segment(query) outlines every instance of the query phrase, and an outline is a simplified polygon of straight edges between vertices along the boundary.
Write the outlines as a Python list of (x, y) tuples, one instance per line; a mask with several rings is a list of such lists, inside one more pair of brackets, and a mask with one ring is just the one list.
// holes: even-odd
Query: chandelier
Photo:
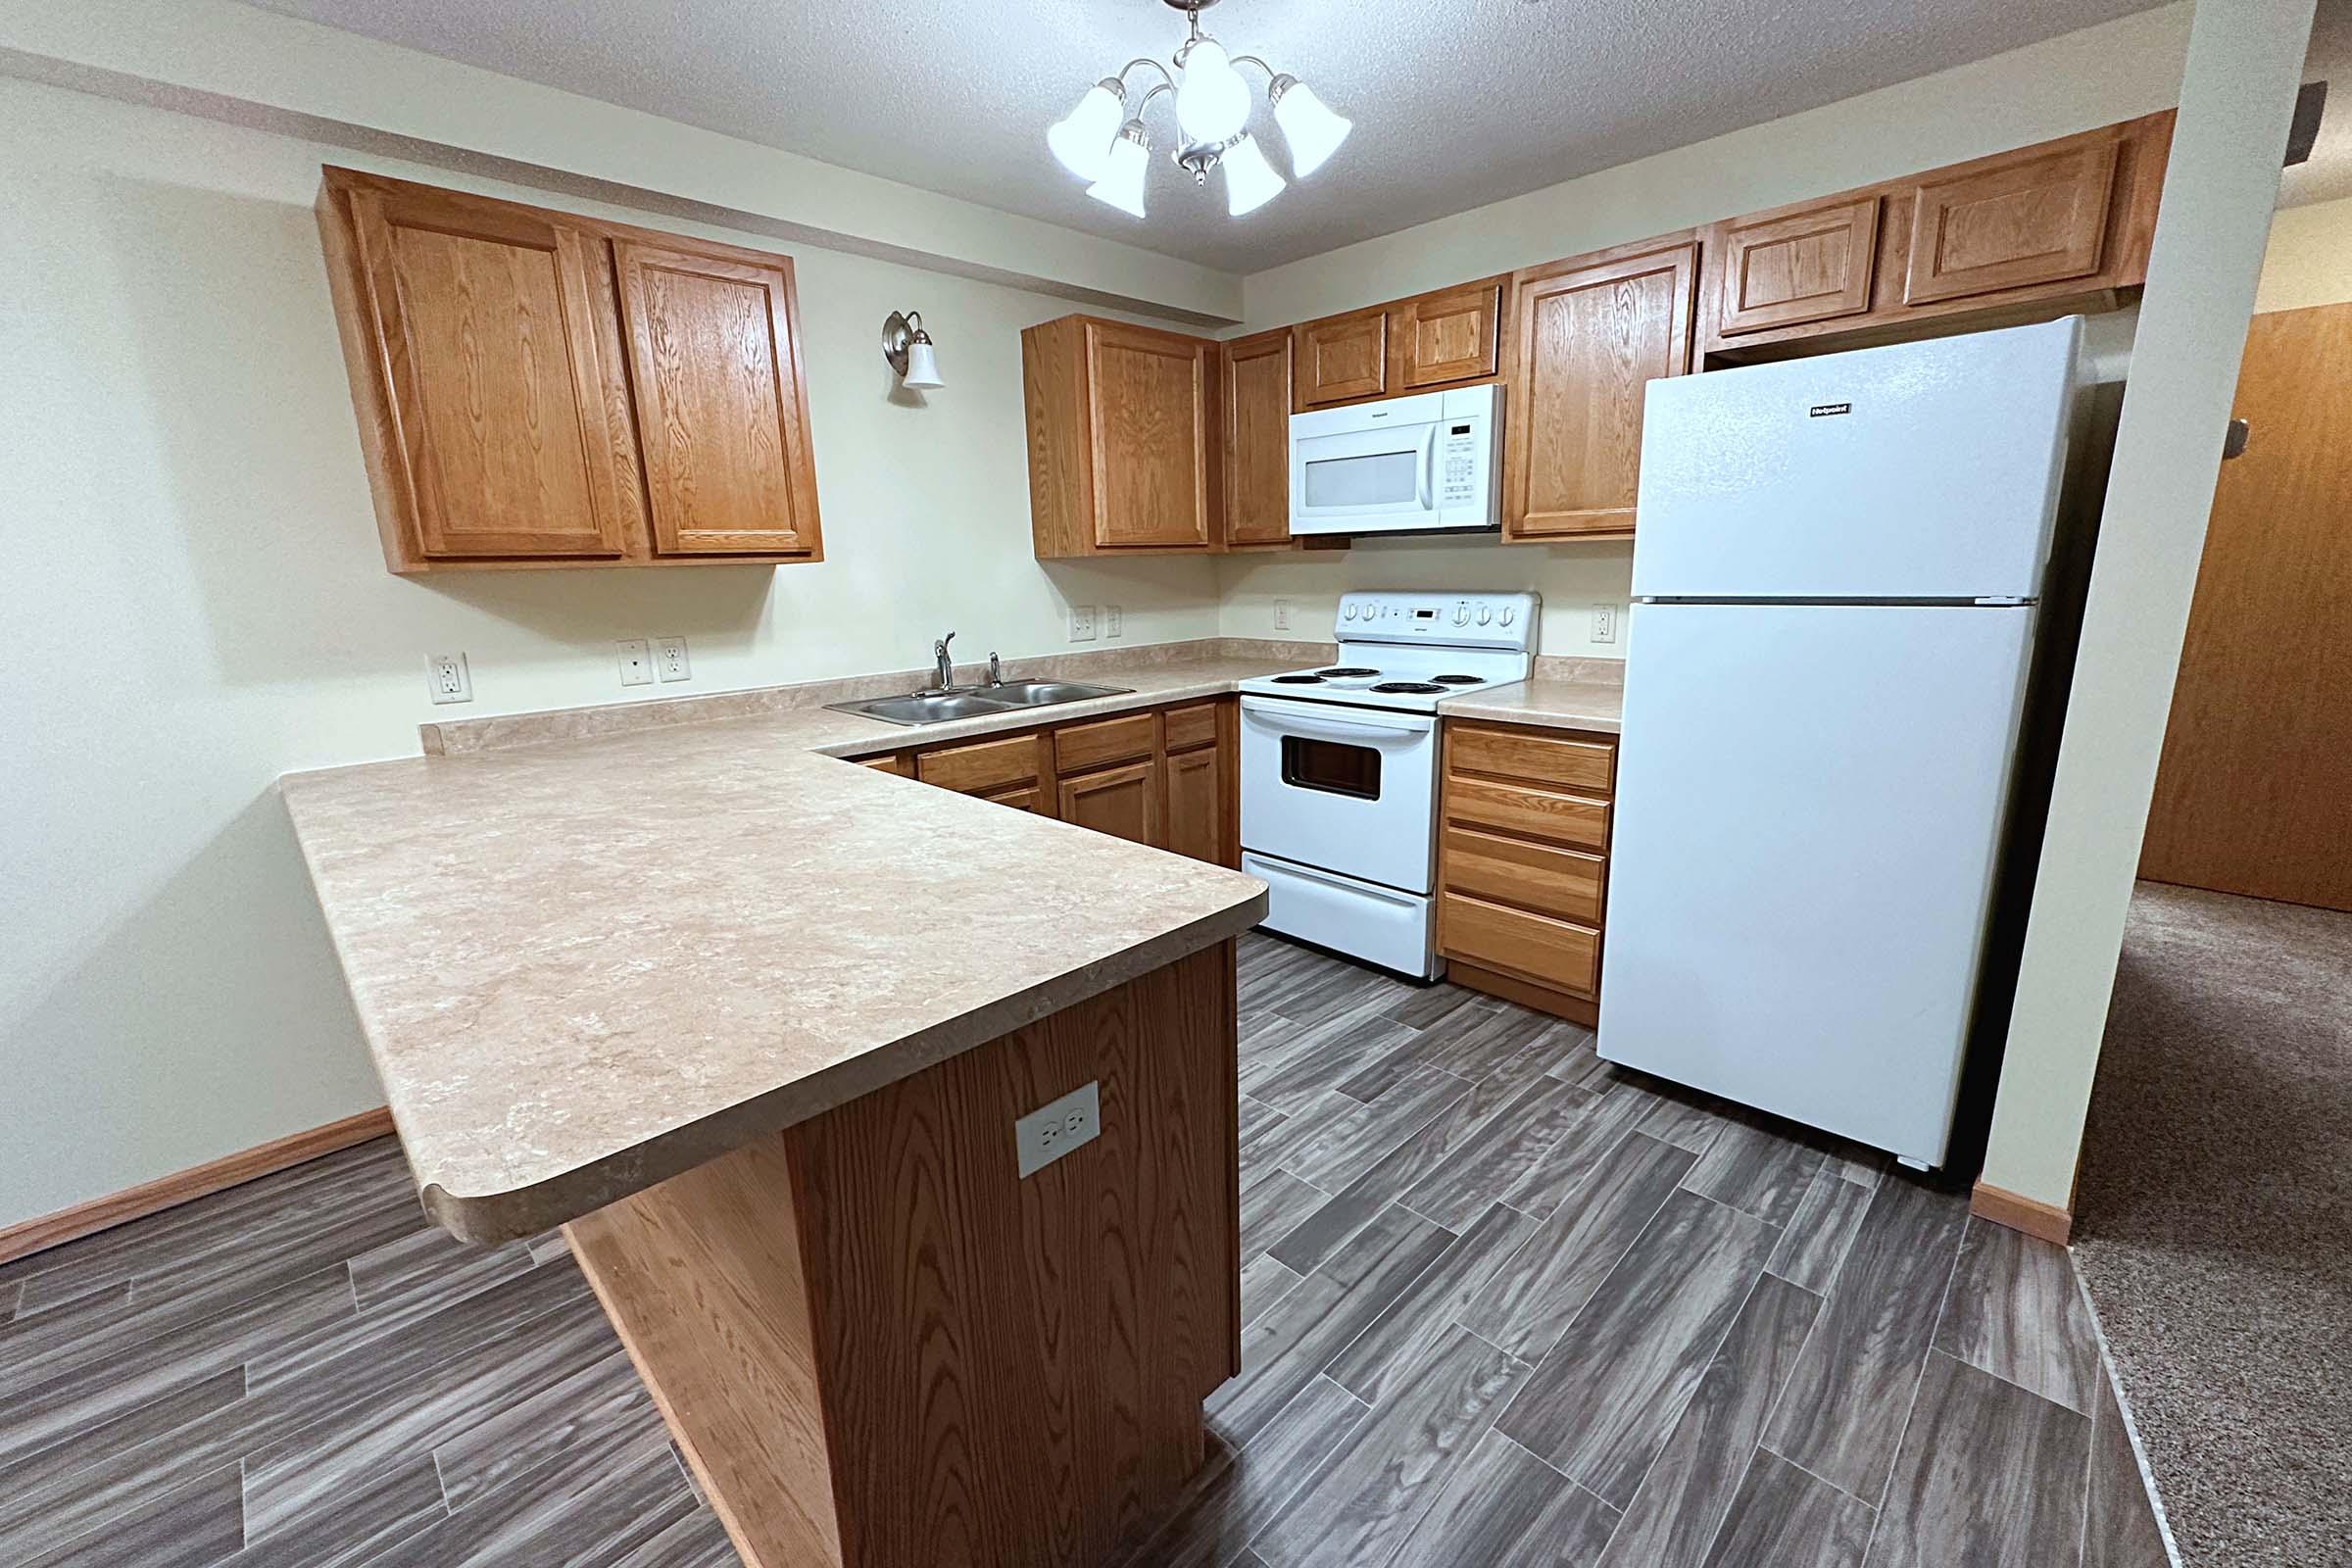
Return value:
[[(1152, 57), (1138, 58), (1090, 88), (1073, 111), (1048, 130), (1049, 148), (1068, 170), (1090, 182), (1086, 194), (1140, 219), (1145, 216), (1144, 196), (1150, 147), (1143, 112), (1158, 95), (1172, 94), (1180, 141), (1172, 158), (1202, 186), (1212, 169), (1224, 170), (1229, 215), (1240, 218), (1272, 200), (1286, 185), (1246, 126), (1253, 99), (1238, 67), (1250, 65), (1267, 74), (1269, 105), (1290, 150), (1293, 177), (1305, 178), (1324, 164), (1348, 134), (1352, 122), (1330, 110), (1306, 85), (1250, 55), (1230, 56), (1216, 39), (1200, 32), (1199, 13), (1217, 0), (1163, 0), (1188, 16), (1189, 35), (1173, 56), (1176, 75)], [(1126, 76), (1145, 67), (1160, 76), (1129, 109)]]

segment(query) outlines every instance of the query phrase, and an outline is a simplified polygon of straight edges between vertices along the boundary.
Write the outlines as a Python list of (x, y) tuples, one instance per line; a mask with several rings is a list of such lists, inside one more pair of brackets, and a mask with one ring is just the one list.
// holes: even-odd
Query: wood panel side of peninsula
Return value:
[[(908, 1565), (1091, 1564), (1169, 1502), (1205, 1457), (1201, 1400), (1239, 1368), (1239, 1238), (1235, 946), (1228, 940), (571, 1222), (568, 1241), (749, 1568), (905, 1568)], [(1093, 1080), (1100, 1084), (1101, 1135), (1023, 1180), (1015, 1174), (1014, 1119)]]

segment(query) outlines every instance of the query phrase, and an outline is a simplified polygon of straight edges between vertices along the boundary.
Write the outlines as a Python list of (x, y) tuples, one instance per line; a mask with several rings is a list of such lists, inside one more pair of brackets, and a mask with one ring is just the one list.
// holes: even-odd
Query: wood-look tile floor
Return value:
[[(1128, 1564), (1312, 1565), (2008, 1565), (2158, 1568), (2165, 1555), (2065, 1252), (1968, 1219), (1964, 1197), (1887, 1171), (1881, 1158), (1602, 1064), (1584, 1030), (1448, 986), (1419, 989), (1264, 936), (1242, 944), (1244, 1373), (1211, 1400), (1212, 1460), (1166, 1521), (1139, 1532)], [(732, 1564), (736, 1559), (560, 1239), (476, 1250), (427, 1227), (388, 1140), (0, 1268), (0, 1562), (10, 1568)]]

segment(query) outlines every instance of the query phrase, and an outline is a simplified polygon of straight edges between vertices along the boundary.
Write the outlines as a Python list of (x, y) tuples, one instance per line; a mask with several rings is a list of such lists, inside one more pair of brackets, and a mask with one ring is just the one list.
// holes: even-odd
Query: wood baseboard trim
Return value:
[(394, 1132), (389, 1108), (380, 1107), (253, 1148), (108, 1196), (0, 1229), (0, 1263), (5, 1263)]
[(2074, 1218), (2070, 1210), (2028, 1199), (1979, 1181), (1974, 1187), (1971, 1202), (1971, 1213), (1987, 1220), (2060, 1246), (2068, 1245)]
[(1449, 958), (1446, 978), (1461, 986), (1525, 1005), (1592, 1028), (1597, 1025), (1597, 1003), (1494, 970)]

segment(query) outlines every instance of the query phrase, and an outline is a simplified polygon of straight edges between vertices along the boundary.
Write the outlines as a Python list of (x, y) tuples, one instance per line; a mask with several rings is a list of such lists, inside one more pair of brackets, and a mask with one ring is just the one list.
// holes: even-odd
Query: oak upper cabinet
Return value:
[(2164, 113), (1711, 225), (1704, 235), (1707, 270), (1699, 353), (1740, 359), (1788, 342), (1862, 332), (1879, 341), (1947, 317), (1981, 315), (1987, 324), (2044, 318), (2077, 309), (2110, 307), (2143, 282), (2174, 116)]
[(1687, 232), (1524, 270), (1514, 278), (1515, 321), (1506, 395), (1503, 523), (1505, 540), (1542, 540), (1628, 534), (1634, 528), (1644, 386), (1648, 380), (1689, 370), (1698, 262), (1697, 242)]
[(1212, 550), (1219, 542), (1224, 489), (1215, 407), (1220, 368), (1219, 345), (1213, 341), (1086, 317), (1068, 317), (1023, 331), (1023, 359), (1035, 554), (1043, 560), (1101, 554)]
[(1224, 485), (1224, 543), (1228, 549), (1289, 547), (1293, 542), (1289, 527), (1289, 420), (1292, 410), (1292, 334), (1287, 328), (1228, 341), (1221, 345)]
[(1298, 412), (1491, 379), (1498, 372), (1510, 278), (1498, 276), (1301, 323), (1291, 328), (1295, 370), (1292, 410)]
[(616, 238), (613, 248), (627, 330), (655, 549), (664, 555), (819, 556), (818, 527), (792, 273), (781, 259), (702, 244), (691, 247)]
[(818, 557), (816, 503), (788, 260), (328, 166), (316, 208), (386, 559), (392, 571), (808, 560)]

